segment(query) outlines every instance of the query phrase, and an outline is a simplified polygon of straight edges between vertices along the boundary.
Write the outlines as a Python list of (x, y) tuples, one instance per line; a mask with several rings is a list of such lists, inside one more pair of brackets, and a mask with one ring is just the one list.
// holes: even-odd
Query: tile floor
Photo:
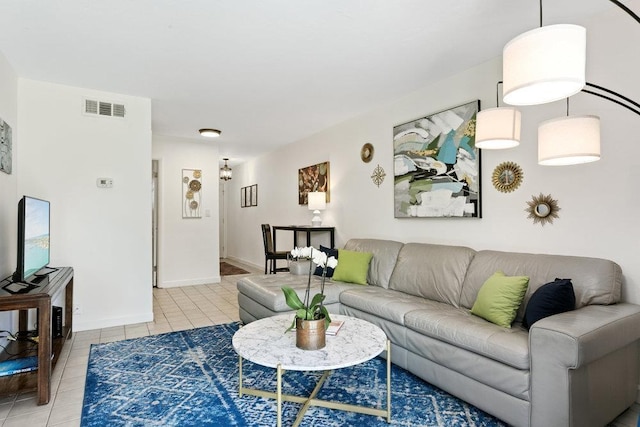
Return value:
[[(154, 321), (146, 323), (94, 330), (78, 332), (65, 344), (57, 366), (52, 375), (52, 397), (49, 405), (37, 406), (35, 392), (26, 393), (0, 399), (0, 427), (43, 427), (47, 426), (66, 427), (79, 426), (90, 345), (94, 343), (102, 343), (206, 326), (227, 323), (238, 320), (238, 312), (236, 283), (239, 276), (225, 276), (219, 284), (163, 289), (154, 289)], [(610, 427), (636, 427), (640, 411), (640, 405), (636, 405), (616, 419)], [(249, 266), (225, 260), (248, 270), (253, 274), (262, 272)]]

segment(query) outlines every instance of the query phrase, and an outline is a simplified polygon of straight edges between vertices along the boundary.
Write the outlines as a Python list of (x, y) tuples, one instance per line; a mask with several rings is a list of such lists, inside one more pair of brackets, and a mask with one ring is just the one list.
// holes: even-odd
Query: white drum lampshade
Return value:
[(521, 113), (516, 108), (510, 107), (500, 107), (483, 110), (477, 113), (476, 124), (475, 146), (481, 149), (505, 149), (515, 147), (520, 144), (521, 122)]
[(538, 129), (538, 161), (539, 165), (556, 166), (569, 165), (593, 162), (600, 159), (600, 120), (598, 116), (570, 116), (549, 120), (541, 123)]
[(511, 105), (538, 105), (566, 98), (579, 92), (585, 86), (586, 56), (586, 29), (580, 26), (567, 24), (559, 24), (540, 27), (517, 36), (503, 48), (503, 101)]
[(322, 224), (322, 220), (320, 216), (320, 211), (326, 208), (326, 192), (308, 192), (308, 209), (313, 211), (312, 226), (316, 227), (320, 227)]

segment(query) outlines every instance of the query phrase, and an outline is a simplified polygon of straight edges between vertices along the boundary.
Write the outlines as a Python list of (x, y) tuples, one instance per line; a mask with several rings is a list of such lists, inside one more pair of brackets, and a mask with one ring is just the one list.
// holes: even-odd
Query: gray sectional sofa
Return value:
[[(622, 275), (620, 267), (612, 261), (591, 258), (475, 250), (464, 247), (411, 243), (369, 239), (352, 239), (346, 243), (345, 249), (374, 253), (367, 276), (368, 286), (329, 281), (325, 289), (328, 311), (365, 319), (381, 327), (392, 342), (392, 362), (410, 371), (425, 380), (514, 426), (601, 426), (612, 420), (636, 400), (639, 375), (640, 306), (620, 302)], [(512, 328), (503, 328), (471, 314), (470, 310), (482, 285), (498, 269), (511, 276), (530, 276), (529, 287)], [(307, 277), (284, 274), (245, 277), (237, 283), (241, 321), (247, 323), (257, 319), (290, 311), (286, 305), (280, 288), (284, 285), (290, 286), (303, 294)], [(526, 330), (521, 324), (528, 299), (539, 287), (557, 278), (572, 278), (576, 301), (576, 310), (544, 318)], [(314, 287), (319, 286), (319, 278), (314, 278)]]

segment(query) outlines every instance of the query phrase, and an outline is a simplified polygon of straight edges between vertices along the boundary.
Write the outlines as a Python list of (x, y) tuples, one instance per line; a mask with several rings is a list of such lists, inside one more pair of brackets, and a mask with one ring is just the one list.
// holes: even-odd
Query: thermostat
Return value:
[(98, 188), (112, 188), (113, 186), (113, 179), (111, 178), (97, 178), (96, 183)]

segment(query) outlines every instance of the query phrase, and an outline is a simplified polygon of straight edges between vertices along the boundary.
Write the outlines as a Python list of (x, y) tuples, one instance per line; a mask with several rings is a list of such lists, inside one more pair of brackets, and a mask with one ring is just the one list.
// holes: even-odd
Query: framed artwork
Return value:
[(326, 203), (330, 202), (330, 166), (329, 161), (325, 162), (299, 169), (298, 174), (298, 196), (300, 205), (304, 205), (308, 204), (308, 199), (307, 194), (310, 192), (320, 191), (326, 193)]
[(480, 178), (480, 151), (475, 145), (475, 130), (476, 116), (481, 104), (478, 100), (393, 127), (394, 165), (394, 217), (399, 218), (432, 217), (481, 217)]
[(202, 185), (202, 172), (198, 169), (182, 169), (182, 176), (183, 200), (183, 218), (201, 218), (201, 207)]
[(258, 206), (258, 188), (257, 184), (255, 184), (251, 186), (251, 204), (249, 205), (253, 206), (251, 207)]
[(0, 170), (8, 174), (12, 174), (12, 130), (9, 124), (5, 122), (0, 118)]
[(258, 205), (258, 187), (256, 183), (254, 185), (242, 187), (241, 190), (241, 208), (248, 207), (253, 207)]

